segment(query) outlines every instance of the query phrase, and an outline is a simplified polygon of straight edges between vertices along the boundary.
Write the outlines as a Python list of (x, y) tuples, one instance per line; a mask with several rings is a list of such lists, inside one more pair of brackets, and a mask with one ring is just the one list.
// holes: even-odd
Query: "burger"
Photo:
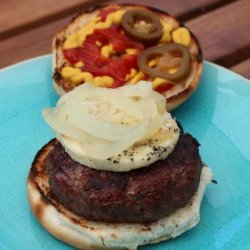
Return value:
[(135, 84), (141, 80), (151, 81), (153, 85), (153, 89), (165, 96), (167, 103), (167, 109), (170, 111), (182, 104), (194, 91), (198, 85), (202, 70), (202, 55), (200, 46), (194, 34), (174, 17), (165, 12), (151, 7), (136, 5), (123, 4), (119, 5), (98, 6), (87, 10), (76, 15), (69, 24), (56, 34), (53, 40), (52, 50), (54, 83), (55, 90), (61, 95), (87, 82), (100, 87), (116, 88), (129, 83)]
[(46, 121), (56, 133), (56, 138), (47, 143), (36, 155), (31, 167), (28, 177), (27, 186), (29, 201), (34, 214), (43, 227), (60, 240), (80, 249), (128, 249), (133, 250), (142, 245), (154, 243), (176, 237), (195, 226), (199, 221), (199, 212), (202, 199), (207, 184), (211, 182), (212, 174), (210, 169), (203, 163), (199, 154), (199, 142), (189, 134), (184, 132), (180, 123), (176, 122), (166, 110), (166, 101), (164, 97), (152, 89), (152, 83), (142, 81), (135, 85), (128, 84), (118, 88), (100, 88), (88, 83), (82, 84), (61, 97), (54, 108), (48, 108), (42, 111)]

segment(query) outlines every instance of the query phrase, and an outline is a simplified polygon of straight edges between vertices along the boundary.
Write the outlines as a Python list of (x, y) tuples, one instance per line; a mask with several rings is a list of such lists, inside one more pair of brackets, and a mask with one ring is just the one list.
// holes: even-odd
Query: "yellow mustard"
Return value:
[(172, 32), (172, 37), (174, 42), (185, 45), (185, 46), (189, 46), (189, 45), (191, 41), (190, 33), (187, 28), (181, 27), (179, 28), (178, 28)]
[(63, 78), (68, 79), (70, 79), (75, 75), (81, 72), (82, 71), (78, 68), (71, 67), (65, 66), (67, 67), (63, 67), (61, 71), (61, 73), (63, 77)]
[(73, 65), (77, 68), (80, 68), (84, 66), (84, 63), (81, 61), (80, 61), (75, 64)]
[(133, 84), (135, 84), (139, 81), (143, 79), (144, 75), (145, 74), (141, 71), (139, 71), (129, 82)]
[(121, 22), (122, 15), (126, 12), (123, 10), (119, 10), (109, 14), (104, 22), (100, 22), (100, 17), (96, 17), (91, 20), (84, 25), (84, 26), (74, 33), (69, 36), (64, 43), (63, 48), (64, 49), (74, 48), (77, 47), (81, 46), (84, 41), (86, 38), (86, 36), (93, 33), (94, 29), (100, 29), (109, 28), (113, 23), (118, 24)]
[(137, 54), (137, 50), (135, 49), (129, 48), (127, 49), (126, 50), (126, 54), (131, 55)]
[(157, 65), (159, 62), (160, 58), (157, 58), (150, 60), (148, 64), (149, 67), (153, 67)]
[(95, 86), (102, 87), (111, 87), (114, 81), (112, 77), (108, 76), (98, 76), (94, 78), (93, 83)]
[(105, 57), (109, 57), (111, 54), (115, 52), (113, 49), (113, 45), (111, 44), (110, 44), (103, 46), (101, 49), (101, 55)]
[(111, 87), (114, 81), (112, 77), (108, 76), (101, 76), (93, 77), (93, 75), (91, 73), (87, 72), (80, 72), (82, 71), (78, 68), (75, 68), (67, 66), (63, 68), (62, 69), (61, 73), (64, 78), (69, 80), (76, 85), (80, 84), (81, 83), (90, 83), (96, 86), (103, 87)]
[(173, 28), (169, 23), (162, 21), (161, 22), (161, 23), (163, 27), (163, 32), (160, 42), (163, 43), (167, 43), (171, 41), (171, 32)]
[(69, 36), (66, 40), (63, 45), (63, 49), (67, 49), (81, 46), (83, 41), (85, 40), (86, 36), (94, 32), (94, 28), (100, 18), (98, 17), (96, 17), (88, 22), (81, 28), (77, 31)]
[(111, 13), (107, 16), (106, 21), (109, 22), (111, 21), (111, 23), (119, 24), (121, 21), (122, 17), (125, 12), (125, 10), (118, 10), (116, 11)]
[(102, 45), (103, 44), (99, 41), (97, 41), (95, 42), (96, 46), (101, 47)]
[(93, 79), (93, 75), (91, 73), (87, 72), (81, 72), (77, 74), (71, 77), (73, 78), (69, 79), (75, 84), (77, 85), (78, 84), (83, 82), (92, 83), (94, 78)]
[(125, 81), (127, 81), (132, 78), (137, 74), (137, 70), (133, 68), (130, 70), (130, 73), (126, 75)]

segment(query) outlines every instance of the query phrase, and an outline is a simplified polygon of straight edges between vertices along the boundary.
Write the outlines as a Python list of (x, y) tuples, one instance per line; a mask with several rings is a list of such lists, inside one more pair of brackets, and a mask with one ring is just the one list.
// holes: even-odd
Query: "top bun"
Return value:
[[(52, 59), (54, 82), (55, 89), (59, 95), (61, 95), (75, 88), (76, 86), (85, 82), (90, 82), (101, 87), (117, 87), (131, 81), (134, 83), (140, 80), (146, 80), (153, 81), (154, 88), (165, 96), (167, 101), (167, 108), (169, 112), (174, 109), (184, 102), (193, 92), (196, 88), (200, 80), (202, 69), (202, 55), (200, 46), (196, 38), (188, 28), (183, 25), (174, 17), (165, 12), (151, 7), (126, 4), (120, 5), (99, 6), (92, 8), (80, 13), (73, 18), (70, 23), (66, 26), (54, 36), (52, 47)], [(103, 58), (107, 57), (111, 60), (129, 54), (134, 53), (139, 56), (144, 51), (146, 47), (168, 44), (170, 43), (180, 43), (188, 48), (190, 55), (190, 65), (189, 73), (180, 79), (174, 81), (162, 80), (162, 78), (150, 76), (148, 71), (142, 72), (138, 66), (126, 60), (124, 64), (120, 64), (112, 71), (119, 71), (120, 65), (127, 64), (127, 71), (123, 78), (118, 80), (113, 77), (112, 74), (98, 73), (91, 71), (94, 64), (98, 69), (102, 70), (102, 64), (95, 65), (96, 55), (92, 50), (93, 46), (95, 51), (99, 51), (99, 55)], [(149, 11), (158, 17), (162, 25), (163, 34), (160, 40), (151, 45), (141, 43), (132, 38), (127, 36), (122, 27), (121, 22), (122, 15), (127, 11), (134, 10)], [(107, 46), (113, 43), (109, 41), (104, 44), (96, 42), (101, 39), (98, 33), (98, 39), (94, 40), (90, 38), (95, 29), (109, 29), (112, 24), (112, 28), (117, 29), (120, 34), (140, 48), (131, 52), (125, 51), (134, 47), (127, 48), (118, 52)], [(92, 47), (87, 46), (83, 46), (87, 36), (90, 41)], [(106, 56), (101, 51), (104, 46), (106, 46)], [(66, 73), (62, 73), (66, 66)], [(120, 11), (117, 15), (111, 14)], [(111, 56), (114, 51), (114, 58)], [(78, 72), (85, 72), (85, 75)], [(131, 69), (134, 68), (133, 75)], [(186, 37), (183, 38), (183, 32)], [(75, 51), (78, 46), (78, 52)], [(97, 75), (99, 79), (95, 79)], [(103, 75), (106, 77), (104, 81)], [(112, 76), (113, 80), (108, 76)], [(71, 62), (68, 58), (71, 57)]]

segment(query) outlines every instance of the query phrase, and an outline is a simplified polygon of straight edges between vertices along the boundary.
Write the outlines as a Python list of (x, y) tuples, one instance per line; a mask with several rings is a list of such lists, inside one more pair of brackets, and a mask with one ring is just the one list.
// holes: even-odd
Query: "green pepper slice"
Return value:
[[(172, 81), (176, 81), (180, 80), (185, 77), (190, 73), (191, 63), (191, 56), (188, 47), (181, 44), (169, 43), (169, 44), (151, 47), (147, 49), (146, 48), (138, 58), (138, 65), (141, 70), (145, 73), (151, 76), (161, 78)], [(163, 63), (164, 60), (160, 60), (159, 64), (155, 67), (151, 67), (148, 65), (149, 61), (158, 57), (162, 58), (165, 56), (170, 59), (168, 63), (173, 63), (173, 66), (175, 66), (177, 57), (179, 60), (179, 67), (176, 72), (170, 74), (166, 68), (166, 63)], [(178, 55), (178, 57), (175, 56)]]
[(137, 41), (147, 44), (153, 44), (158, 42), (161, 37), (163, 32), (163, 28), (161, 23), (157, 15), (152, 12), (147, 10), (137, 9), (134, 9), (126, 11), (122, 18), (121, 23), (123, 29), (126, 34), (127, 35), (131, 38)]

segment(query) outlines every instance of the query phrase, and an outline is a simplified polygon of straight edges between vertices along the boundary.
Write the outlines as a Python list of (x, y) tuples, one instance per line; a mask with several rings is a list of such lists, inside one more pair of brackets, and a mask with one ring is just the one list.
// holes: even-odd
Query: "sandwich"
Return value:
[(86, 10), (73, 17), (72, 21), (54, 36), (52, 48), (52, 59), (54, 86), (56, 91), (61, 95), (87, 82), (99, 87), (117, 88), (127, 84), (135, 84), (142, 80), (151, 81), (154, 90), (160, 93), (166, 98), (168, 112), (177, 107), (187, 99), (195, 90), (199, 82), (202, 70), (202, 55), (200, 46), (194, 34), (174, 17), (163, 11), (150, 7), (138, 5), (125, 4), (117, 5), (99, 6)]
[(199, 143), (193, 136), (184, 132), (180, 124), (166, 110), (166, 102), (165, 97), (152, 89), (152, 83), (142, 81), (134, 85), (126, 85), (119, 88), (101, 88), (88, 83), (80, 85), (62, 96), (57, 103), (55, 108), (48, 108), (43, 111), (44, 119), (55, 132), (56, 138), (47, 143), (36, 155), (30, 170), (27, 183), (28, 197), (33, 213), (44, 228), (57, 238), (79, 249), (124, 249), (135, 250), (138, 246), (155, 243), (176, 237), (197, 225), (200, 218), (199, 212), (202, 199), (206, 186), (211, 182), (212, 173), (209, 167), (204, 164), (199, 153)]

